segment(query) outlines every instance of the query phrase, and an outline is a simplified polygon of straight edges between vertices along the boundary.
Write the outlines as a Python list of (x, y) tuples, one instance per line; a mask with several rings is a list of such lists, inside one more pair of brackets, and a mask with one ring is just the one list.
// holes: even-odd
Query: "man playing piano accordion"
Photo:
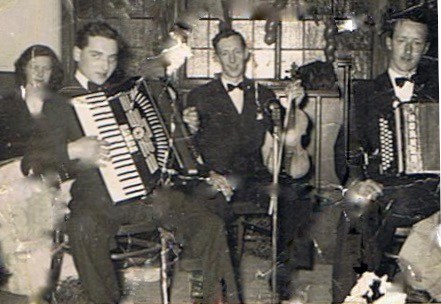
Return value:
[[(70, 98), (70, 103), (54, 104), (46, 110), (45, 115), (52, 124), (57, 139), (54, 146), (54, 156), (65, 173), (62, 179), (75, 178), (71, 190), (72, 200), (69, 205), (71, 211), (67, 226), (70, 246), (82, 285), (93, 303), (118, 303), (121, 297), (120, 288), (115, 269), (110, 257), (110, 250), (119, 227), (124, 224), (151, 223), (176, 229), (184, 245), (184, 252), (190, 253), (192, 258), (199, 258), (204, 276), (208, 276), (203, 286), (204, 302), (212, 303), (219, 299), (220, 282), (223, 278), (227, 286), (227, 296), (230, 303), (238, 303), (237, 290), (229, 257), (224, 228), (221, 220), (199, 208), (192, 208), (193, 198), (171, 188), (155, 191), (144, 199), (116, 204), (110, 193), (113, 187), (105, 183), (102, 166), (113, 166), (112, 143), (93, 137), (83, 135), (84, 124), (80, 125), (81, 115), (75, 114), (73, 103), (78, 102), (77, 96), (102, 96), (100, 92), (111, 87), (113, 75), (117, 67), (120, 44), (120, 35), (107, 24), (102, 22), (88, 23), (79, 31), (73, 53), (77, 66), (73, 83), (60, 92)], [(220, 253), (220, 257), (212, 264), (213, 256)]]
[[(386, 39), (386, 45), (389, 52), (388, 70), (369, 83), (364, 83), (354, 88), (354, 108), (356, 132), (351, 141), (360, 145), (360, 153), (349, 162), (349, 174), (348, 189), (345, 194), (346, 210), (349, 214), (360, 216), (357, 229), (362, 235), (362, 268), (383, 274), (388, 270), (381, 263), (383, 253), (389, 249), (396, 228), (404, 225), (409, 226), (439, 210), (439, 165), (438, 82), (435, 63), (425, 66), (420, 61), (429, 48), (429, 35), (427, 22), (428, 14), (425, 10), (417, 9), (412, 12), (397, 14), (392, 21), (390, 34)], [(343, 257), (341, 261), (335, 261), (340, 267), (334, 268), (334, 275), (342, 279), (355, 276), (351, 262)], [(345, 165), (342, 161), (344, 149), (340, 147), (336, 154), (336, 169), (341, 172)], [(351, 286), (339, 287), (343, 293), (350, 291)], [(333, 299), (338, 302), (343, 299), (340, 295)], [(429, 151), (424, 151), (425, 146), (429, 147)], [(345, 237), (339, 236), (339, 242)], [(346, 271), (342, 265), (348, 265)]]

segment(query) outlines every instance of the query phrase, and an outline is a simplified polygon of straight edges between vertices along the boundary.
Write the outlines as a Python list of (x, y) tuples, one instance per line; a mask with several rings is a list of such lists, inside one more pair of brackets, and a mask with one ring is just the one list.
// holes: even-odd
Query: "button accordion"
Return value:
[(394, 105), (394, 110), (393, 117), (383, 117), (379, 118), (380, 153), (381, 158), (380, 169), (380, 174), (388, 174), (395, 173), (407, 175), (422, 174), (439, 174), (440, 170), (439, 123), (439, 104), (434, 102), (411, 102), (401, 103), (397, 101)]
[(132, 80), (113, 90), (114, 94), (109, 94), (109, 91), (93, 93), (75, 97), (72, 102), (77, 116), (85, 136), (94, 136), (109, 143), (110, 155), (110, 163), (99, 168), (100, 173), (112, 201), (116, 204), (141, 199), (147, 195), (157, 183), (162, 173), (166, 172), (172, 161), (177, 164), (177, 168), (180, 173), (187, 175), (197, 174), (198, 164), (202, 164), (202, 160), (196, 153), (190, 142), (190, 138), (176, 107), (176, 92), (168, 85), (161, 81), (146, 81), (142, 79)]

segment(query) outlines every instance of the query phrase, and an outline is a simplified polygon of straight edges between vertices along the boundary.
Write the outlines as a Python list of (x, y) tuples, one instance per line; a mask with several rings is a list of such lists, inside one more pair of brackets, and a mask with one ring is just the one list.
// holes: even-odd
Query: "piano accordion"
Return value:
[(379, 118), (380, 152), (381, 159), (380, 168), (380, 174), (396, 173), (402, 175), (427, 174), (439, 174), (440, 170), (439, 123), (439, 104), (432, 102), (413, 102), (397, 103), (394, 108), (393, 118)]
[[(109, 143), (110, 155), (110, 163), (99, 168), (100, 173), (109, 194), (114, 204), (142, 199), (154, 188), (161, 176), (169, 167), (173, 160), (177, 165), (177, 170), (181, 173), (187, 175), (193, 175), (198, 173), (198, 166), (202, 161), (189, 144), (189, 136), (184, 126), (175, 105), (176, 92), (162, 81), (156, 80), (147, 82), (141, 78), (136, 81), (132, 80), (113, 90), (114, 94), (103, 92), (98, 92), (75, 97), (72, 103), (85, 136), (94, 136)], [(180, 121), (181, 125), (175, 123)]]

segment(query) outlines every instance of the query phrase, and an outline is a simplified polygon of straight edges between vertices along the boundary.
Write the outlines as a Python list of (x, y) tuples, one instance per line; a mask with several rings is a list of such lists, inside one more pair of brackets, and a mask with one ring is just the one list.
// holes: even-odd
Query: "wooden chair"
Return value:
[[(148, 224), (137, 224), (135, 225), (127, 225), (121, 226), (116, 236), (118, 249), (111, 252), (111, 259), (117, 262), (122, 262), (120, 266), (123, 268), (134, 266), (148, 265), (156, 259), (160, 257), (161, 273), (160, 279), (162, 303), (166, 304), (170, 303), (171, 269), (170, 270), (172, 256), (176, 257), (178, 252), (173, 250), (174, 243), (174, 239), (172, 234), (164, 229), (155, 227)], [(51, 263), (50, 284), (45, 297), (48, 301), (55, 300), (55, 292), (58, 286), (65, 253), (69, 252), (69, 247), (68, 236), (60, 230), (54, 232), (54, 242), (58, 248), (53, 254)], [(149, 240), (146, 236), (151, 236), (156, 237), (156, 241)]]
[[(271, 237), (272, 233), (271, 226), (271, 217), (268, 213), (267, 208), (261, 207), (252, 202), (235, 202), (232, 207), (234, 214), (238, 217), (235, 224), (236, 228), (237, 250), (237, 256), (240, 262), (243, 255), (245, 248), (245, 242), (250, 241), (255, 241), (252, 237), (247, 237), (247, 232), (255, 232), (269, 238), (269, 242), (271, 243)], [(270, 225), (269, 227), (265, 225), (259, 225), (255, 220), (259, 218), (265, 218), (269, 221)]]

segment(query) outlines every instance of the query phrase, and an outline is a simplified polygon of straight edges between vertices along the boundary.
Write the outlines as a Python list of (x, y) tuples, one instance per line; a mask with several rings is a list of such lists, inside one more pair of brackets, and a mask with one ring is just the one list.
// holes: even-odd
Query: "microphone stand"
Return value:
[(277, 284), (277, 252), (278, 222), (278, 190), (280, 166), (280, 162), (279, 157), (282, 157), (280, 152), (282, 148), (280, 145), (281, 137), (280, 138), (281, 130), (280, 107), (281, 106), (273, 104), (270, 106), (273, 123), (273, 174), (272, 187), (270, 195), (270, 204), (268, 212), (272, 217), (273, 224), (272, 225), (272, 297), (273, 303), (278, 303)]

